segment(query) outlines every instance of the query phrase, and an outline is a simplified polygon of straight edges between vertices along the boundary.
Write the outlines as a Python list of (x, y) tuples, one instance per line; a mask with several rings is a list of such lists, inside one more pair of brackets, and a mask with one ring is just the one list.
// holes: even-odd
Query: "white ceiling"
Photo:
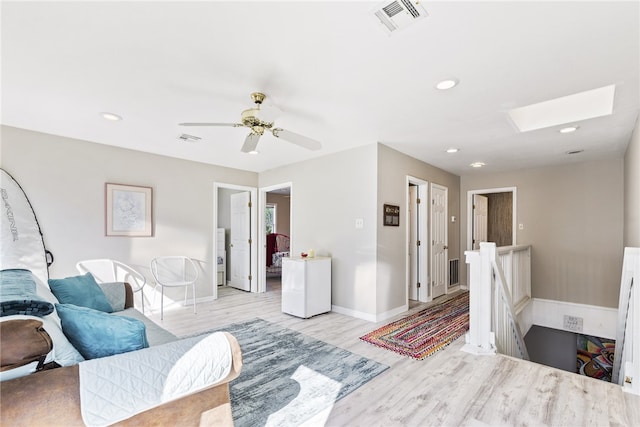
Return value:
[[(379, 142), (458, 175), (509, 170), (601, 158), (622, 157), (640, 109), (640, 10), (638, 2), (424, 2), (429, 16), (389, 37), (371, 14), (378, 2), (1, 2), (2, 124), (96, 142), (258, 172), (353, 147)], [(559, 126), (520, 134), (509, 119), (506, 110), (612, 84), (616, 84), (614, 115), (578, 122), (579, 130), (571, 134), (558, 134)], [(266, 134), (260, 141), (258, 157), (240, 152), (247, 128), (188, 128), (177, 126), (181, 122), (239, 122), (240, 111), (251, 106), (250, 92), (263, 91), (282, 112), (275, 125), (322, 141), (321, 151), (307, 151)], [(438, 91), (433, 86), (440, 80), (453, 77), (461, 82), (450, 91)], [(98, 115), (106, 110), (123, 116), (122, 122), (108, 122)], [(177, 137), (184, 132), (203, 138), (197, 142), (182, 142)], [(469, 164), (478, 160), (487, 164), (482, 170), (470, 169)], [(451, 146), (461, 148), (458, 154), (444, 153)], [(564, 152), (584, 148), (581, 154), (569, 156)]]

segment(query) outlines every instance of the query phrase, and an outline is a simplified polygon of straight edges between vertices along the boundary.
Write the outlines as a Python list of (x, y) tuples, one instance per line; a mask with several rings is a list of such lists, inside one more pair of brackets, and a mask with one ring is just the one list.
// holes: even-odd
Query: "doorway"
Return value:
[(407, 219), (406, 255), (407, 263), (406, 291), (408, 304), (411, 308), (412, 302), (427, 302), (431, 300), (427, 267), (428, 247), (428, 224), (427, 217), (428, 213), (426, 205), (428, 188), (428, 182), (417, 178), (407, 176), (407, 201), (406, 205)]
[(483, 241), (495, 242), (497, 247), (516, 245), (517, 225), (516, 213), (517, 191), (516, 187), (498, 188), (468, 191), (467, 200), (467, 242), (467, 249), (479, 250), (479, 243)]
[(230, 196), (230, 220), (229, 257), (228, 284), (232, 287), (245, 291), (250, 291), (252, 278), (251, 271), (251, 245), (252, 247), (250, 216), (252, 208), (251, 195), (249, 191), (241, 191)]
[(289, 182), (266, 187), (260, 189), (260, 201), (258, 209), (261, 213), (259, 225), (261, 240), (259, 259), (259, 275), (258, 292), (269, 292), (281, 289), (282, 267), (282, 259), (289, 256), (291, 252), (292, 222), (293, 215), (292, 206), (292, 183)]
[[(212, 265), (218, 266), (218, 271), (224, 270), (225, 283), (220, 284), (225, 287), (235, 275), (243, 279), (242, 289), (253, 292), (258, 292), (256, 276), (258, 255), (257, 248), (257, 227), (258, 219), (256, 210), (254, 206), (257, 199), (257, 188), (238, 185), (214, 182), (213, 213), (213, 244)], [(234, 239), (237, 235), (232, 235), (232, 227), (240, 228), (247, 238), (242, 237), (245, 241), (246, 246), (242, 245), (236, 248), (242, 250), (238, 253), (232, 253), (237, 245), (231, 246)], [(214, 267), (213, 290), (213, 298), (218, 299), (218, 282)], [(217, 265), (220, 261), (226, 263), (222, 269)], [(234, 210), (241, 210), (232, 214), (232, 204), (236, 206)], [(232, 217), (235, 217), (234, 224), (239, 220), (239, 224), (232, 225)], [(246, 205), (242, 209), (241, 204)]]
[(447, 293), (448, 283), (448, 188), (444, 186), (432, 183), (431, 186), (431, 246), (431, 290), (432, 300)]

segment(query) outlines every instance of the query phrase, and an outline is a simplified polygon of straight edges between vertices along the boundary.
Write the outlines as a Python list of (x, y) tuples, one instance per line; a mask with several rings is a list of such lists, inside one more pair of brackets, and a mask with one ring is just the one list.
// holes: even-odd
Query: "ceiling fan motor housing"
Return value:
[(273, 126), (273, 122), (267, 122), (260, 119), (261, 112), (258, 106), (255, 108), (247, 109), (242, 112), (241, 117), (242, 124), (252, 129), (256, 133), (262, 135), (265, 129), (269, 129)]

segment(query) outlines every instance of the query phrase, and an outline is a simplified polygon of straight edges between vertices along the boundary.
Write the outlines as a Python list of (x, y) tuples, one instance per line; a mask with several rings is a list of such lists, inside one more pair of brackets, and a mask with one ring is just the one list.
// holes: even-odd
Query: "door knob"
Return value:
[(446, 245), (442, 248), (446, 250), (447, 248), (448, 250), (448, 246)]

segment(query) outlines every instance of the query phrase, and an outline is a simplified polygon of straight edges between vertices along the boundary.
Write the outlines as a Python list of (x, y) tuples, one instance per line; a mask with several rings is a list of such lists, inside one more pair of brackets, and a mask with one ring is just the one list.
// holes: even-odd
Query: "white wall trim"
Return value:
[(258, 244), (251, 244), (251, 263), (250, 269), (251, 273), (254, 278), (251, 282), (251, 292), (258, 292), (258, 248), (263, 240), (259, 238), (258, 227), (258, 199), (258, 189), (254, 187), (218, 182), (214, 181), (213, 186), (213, 246), (213, 259), (211, 260), (213, 267), (212, 291), (214, 300), (218, 298), (217, 269), (217, 246), (218, 202), (218, 197), (219, 189), (223, 188), (250, 192), (251, 202), (254, 207), (251, 208), (251, 231), (250, 233), (252, 241)]
[[(188, 298), (186, 304), (184, 299), (177, 300), (173, 300), (169, 298), (165, 295), (164, 300), (164, 311), (166, 312), (176, 310), (187, 307), (193, 306), (193, 298)], [(159, 295), (157, 301), (155, 301), (155, 305), (149, 302), (145, 305), (145, 312), (155, 313), (156, 312), (160, 313), (160, 303), (161, 299)], [(216, 299), (212, 296), (205, 296), (196, 298), (196, 312), (198, 309), (198, 304), (204, 303), (211, 302)], [(156, 292), (159, 294), (161, 292)], [(137, 309), (139, 307), (134, 307)]]
[[(429, 182), (425, 180), (408, 175), (406, 175), (405, 210), (405, 240), (405, 298), (408, 307), (409, 297), (409, 289), (411, 277), (409, 253), (410, 231), (411, 233), (409, 210), (411, 202), (409, 199), (408, 188), (411, 183), (418, 187), (418, 197), (424, 202), (424, 208), (419, 210), (418, 221), (421, 221), (425, 226), (420, 228), (419, 233), (419, 237), (422, 242), (429, 242), (429, 228), (425, 225), (430, 223), (428, 205), (428, 196)], [(424, 252), (417, 261), (421, 267), (418, 281), (423, 284), (425, 290), (430, 290), (430, 270), (429, 255), (430, 245), (422, 245)], [(419, 301), (423, 302), (427, 302), (431, 301), (431, 292), (424, 293), (418, 292)]]
[(376, 322), (376, 316), (372, 314), (351, 309), (339, 306), (332, 305), (332, 311), (340, 314), (372, 322)]
[(401, 306), (383, 313), (377, 314), (373, 314), (359, 311), (339, 306), (332, 305), (332, 311), (341, 314), (375, 323), (387, 320), (399, 314), (406, 313), (409, 309), (408, 303), (405, 305)]
[(562, 330), (566, 330), (576, 332), (563, 328), (564, 315), (580, 317), (583, 319), (583, 334), (605, 338), (616, 339), (616, 326), (618, 309), (582, 304), (561, 301), (533, 298), (532, 311), (532, 324)]
[[(264, 214), (267, 203), (267, 193), (276, 190), (286, 188), (290, 188), (290, 200), (293, 200), (293, 184), (290, 180), (289, 182), (282, 183), (259, 188), (258, 206), (258, 210), (261, 214), (258, 217), (258, 230), (265, 230), (265, 225)], [(261, 293), (266, 292), (266, 238), (265, 234), (261, 232), (259, 235), (258, 267), (257, 274), (258, 283), (257, 292)], [(293, 214), (293, 203), (290, 203), (289, 215), (290, 219), (290, 230), (289, 237), (292, 237), (294, 215)], [(295, 253), (290, 250), (290, 253)]]

